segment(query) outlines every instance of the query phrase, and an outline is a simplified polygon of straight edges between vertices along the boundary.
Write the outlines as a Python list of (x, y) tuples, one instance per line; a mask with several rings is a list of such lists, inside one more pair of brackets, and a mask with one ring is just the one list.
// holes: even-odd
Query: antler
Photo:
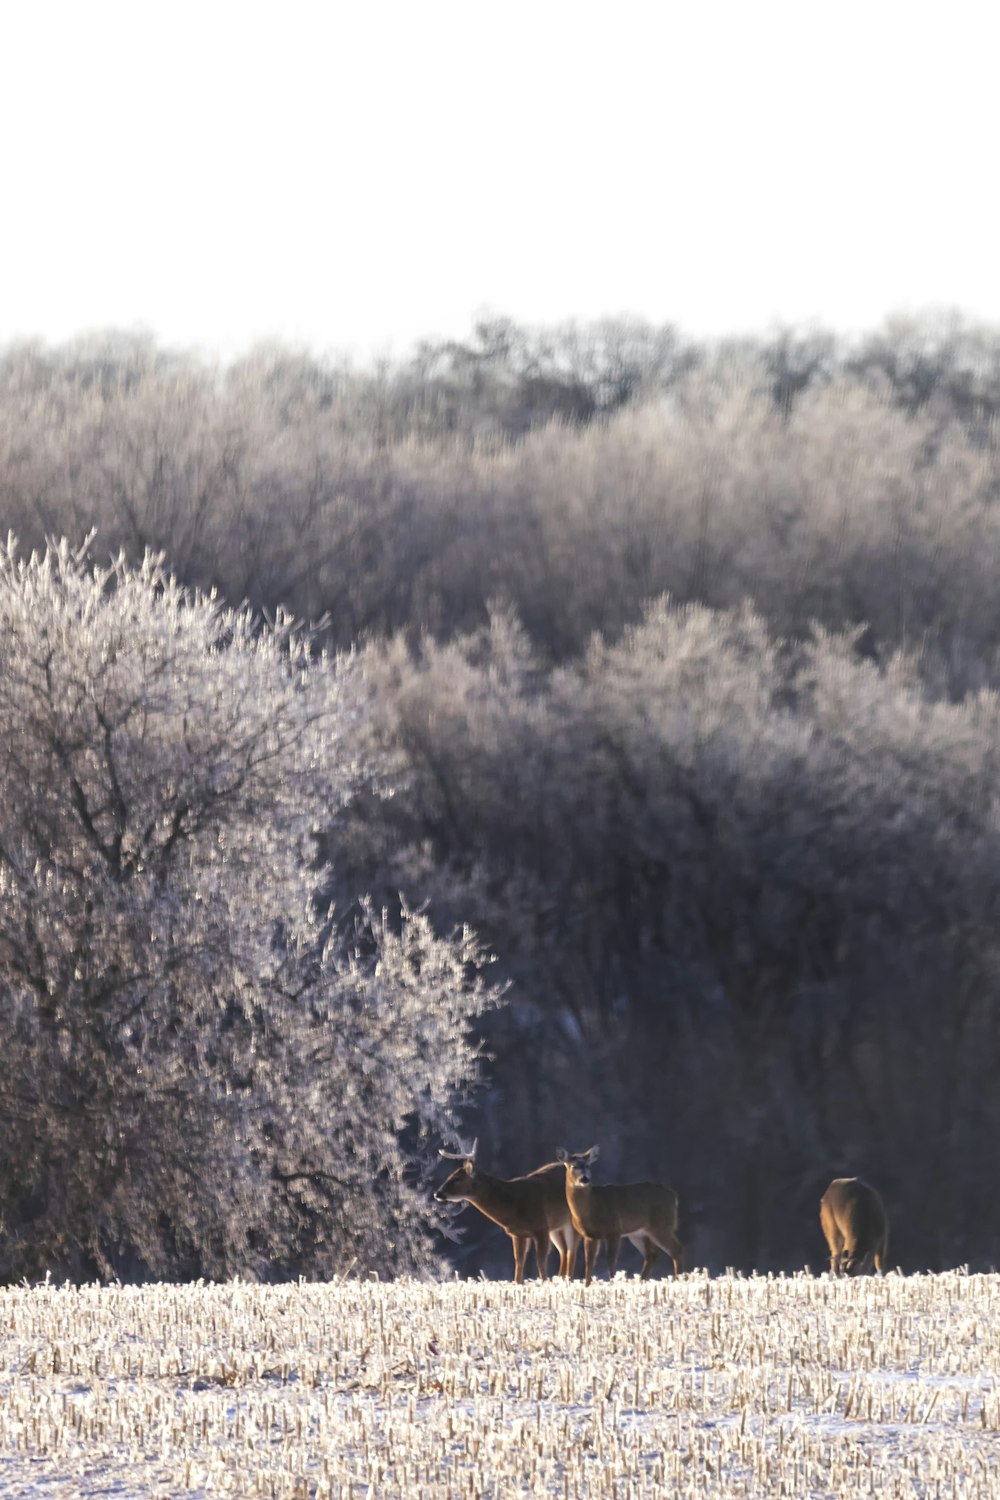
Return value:
[(451, 1159), (465, 1161), (474, 1162), (479, 1138), (475, 1138), (470, 1148), (465, 1149), (458, 1152), (452, 1152), (439, 1148), (439, 1156), (446, 1159)]

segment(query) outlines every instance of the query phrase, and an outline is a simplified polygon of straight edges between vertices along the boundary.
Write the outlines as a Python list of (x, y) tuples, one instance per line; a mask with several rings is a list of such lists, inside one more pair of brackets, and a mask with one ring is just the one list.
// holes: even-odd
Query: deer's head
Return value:
[(577, 1153), (571, 1154), (560, 1148), (557, 1152), (557, 1159), (564, 1163), (566, 1167), (568, 1184), (573, 1187), (585, 1187), (591, 1184), (591, 1164), (599, 1154), (599, 1147), (595, 1145), (586, 1151)]
[(478, 1142), (477, 1137), (468, 1150), (457, 1152), (439, 1151), (439, 1156), (446, 1159), (459, 1161), (461, 1165), (454, 1170), (436, 1190), (434, 1194), (435, 1200), (440, 1202), (457, 1201), (468, 1198), (477, 1178), (475, 1159)]

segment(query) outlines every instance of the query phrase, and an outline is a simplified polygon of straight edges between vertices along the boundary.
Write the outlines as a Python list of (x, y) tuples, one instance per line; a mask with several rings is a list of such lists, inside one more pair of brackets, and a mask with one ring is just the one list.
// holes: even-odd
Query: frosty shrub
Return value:
[(11, 1277), (47, 1268), (169, 1276), (332, 1272), (356, 1258), (363, 1268), (419, 1267), (425, 1255), (425, 1202), (414, 1163), (426, 1134), (448, 1132), (477, 1067), (466, 1026), (494, 997), (481, 980), (472, 938), (442, 941), (423, 915), (404, 912), (391, 925), (367, 907), (346, 941), (317, 906), (316, 829), (375, 774), (355, 756), (368, 690), (356, 661), (316, 656), (286, 617), (269, 626), (181, 588), (156, 558), (95, 569), (65, 542), (23, 561), (12, 540), (0, 552), (0, 1109), (1, 1272)]

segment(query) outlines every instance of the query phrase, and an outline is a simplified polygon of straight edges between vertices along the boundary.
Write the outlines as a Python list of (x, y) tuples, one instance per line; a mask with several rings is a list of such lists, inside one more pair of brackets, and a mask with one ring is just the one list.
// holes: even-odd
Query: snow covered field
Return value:
[(1000, 1493), (1000, 1277), (960, 1274), (839, 1281), (802, 1275), (787, 1279), (708, 1278), (697, 1272), (674, 1283), (621, 1277), (609, 1284), (417, 1282), (58, 1289), (0, 1290), (0, 1493), (35, 1497), (216, 1495), (304, 1497), (557, 1497), (846, 1496), (994, 1497)]

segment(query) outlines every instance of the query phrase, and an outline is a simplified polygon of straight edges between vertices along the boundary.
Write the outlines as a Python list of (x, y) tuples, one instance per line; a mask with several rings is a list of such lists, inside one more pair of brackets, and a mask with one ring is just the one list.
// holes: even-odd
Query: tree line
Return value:
[[(112, 1203), (120, 1151), (101, 1134), (119, 1090), (134, 1101), (147, 1085), (119, 1035), (104, 1036), (95, 1062), (90, 1020), (103, 1001), (76, 975), (80, 952), (112, 953), (114, 941), (80, 894), (94, 877), (93, 855), (73, 856), (62, 889), (83, 929), (51, 919), (64, 1019), (44, 1034), (41, 995), (56, 985), (34, 948), (25, 906), (2, 950), (6, 1038), (22, 1049), (6, 1110), (8, 1219), (42, 1266), (67, 1215), (53, 1173), (70, 1131), (86, 1120), (90, 1163), (73, 1210), (92, 1258), (125, 1244), (157, 1273), (418, 1263), (429, 1243), (397, 1227), (419, 1221), (433, 1132), (479, 1135), (485, 1164), (507, 1176), (599, 1140), (608, 1178), (651, 1177), (677, 1186), (691, 1263), (765, 1268), (819, 1263), (818, 1197), (831, 1177), (859, 1171), (883, 1188), (902, 1265), (989, 1264), (1000, 1254), (1000, 1220), (983, 1185), (992, 1178), (998, 1058), (997, 403), (1000, 335), (950, 320), (896, 322), (850, 347), (821, 332), (700, 347), (668, 329), (483, 326), (465, 344), (427, 346), (400, 367), (359, 372), (278, 349), (223, 369), (134, 340), (8, 351), (0, 362), (0, 492), (23, 558), (49, 534), (79, 544), (96, 528), (82, 568), (121, 554), (101, 597), (109, 608), (150, 548), (166, 555), (166, 576), (239, 608), (222, 634), (253, 649), (290, 638), (281, 608), (318, 625), (303, 682), (337, 670), (357, 686), (327, 751), (301, 732), (337, 786), (310, 785), (293, 814), (266, 821), (267, 863), (289, 893), (266, 938), (239, 955), (240, 985), (295, 950), (301, 967), (272, 1043), (297, 1015), (285, 1063), (268, 1069), (270, 1096), (307, 1090), (305, 1167), (292, 1150), (293, 1127), (266, 1118), (238, 1173), (255, 1163), (234, 1220), (192, 1227), (172, 1196), (157, 1231), (113, 1220), (83, 1235), (96, 1184)], [(20, 749), (8, 763), (8, 818), (21, 878), (52, 857), (54, 811), (33, 810), (40, 786), (62, 789), (61, 817), (80, 823), (75, 756), (104, 775), (149, 753), (131, 728), (110, 762), (100, 716), (54, 731), (52, 702), (36, 728), (45, 753)], [(178, 1015), (155, 1026), (155, 1055), (209, 1066), (201, 1098), (155, 1104), (179, 1143), (234, 1106), (225, 1075), (248, 1086), (235, 1097), (264, 1098), (246, 1002), (227, 994), (223, 954), (196, 993), (211, 1044), (186, 1038)], [(339, 1016), (371, 1018), (354, 988), (389, 973), (379, 948), (420, 926), (421, 942), (444, 944), (435, 990), (406, 1019), (400, 979), (428, 964), (398, 953), (377, 1060), (357, 1074), (317, 1043), (328, 1007), (302, 1028), (293, 1002), (332, 962)], [(345, 1142), (360, 1076), (366, 1120), (378, 1117), (384, 1079), (392, 1254), (371, 1227), (358, 1251), (328, 1228), (381, 1156), (350, 1145), (347, 1181), (324, 1189), (318, 1141)], [(53, 694), (33, 644), (38, 673), (29, 688), (15, 667), (23, 649), (7, 645), (8, 739), (24, 723), (21, 694)], [(161, 701), (174, 675), (149, 644), (137, 660), (128, 702)], [(446, 935), (469, 923), (497, 960), (469, 994), (468, 960)], [(47, 1118), (36, 1070), (68, 1048), (62, 1113)], [(98, 846), (115, 851), (121, 812), (112, 780), (83, 799), (108, 822)], [(89, 705), (104, 666), (98, 639), (75, 668), (74, 702)], [(129, 936), (127, 979), (93, 981), (136, 1005), (146, 982)], [(469, 1270), (504, 1250), (476, 1230), (452, 1251)], [(247, 864), (272, 790), (260, 787), (242, 811)], [(178, 1006), (185, 987), (156, 971), (147, 979), (158, 1015)], [(210, 844), (231, 812), (213, 789), (196, 839)], [(197, 947), (210, 952), (234, 919), (227, 895)], [(163, 1168), (144, 1138), (146, 1215)], [(196, 691), (218, 704), (219, 641)], [(439, 1077), (434, 1112), (401, 1103)], [(242, 706), (215, 722), (216, 748), (239, 727)], [(484, 1090), (474, 1097), (472, 1051), (489, 1054)], [(43, 595), (17, 596), (42, 631)], [(194, 901), (185, 824), (184, 901)], [(396, 1005), (404, 1044), (401, 1070), (392, 1037)]]
[[(750, 599), (780, 634), (804, 635), (815, 621), (832, 630), (862, 626), (870, 653), (919, 649), (952, 693), (990, 681), (998, 620), (991, 573), (998, 544), (995, 419), (1000, 399), (1000, 334), (948, 323), (891, 326), (852, 349), (818, 333), (698, 347), (667, 331), (628, 325), (551, 333), (484, 327), (465, 345), (430, 346), (399, 367), (361, 372), (292, 352), (264, 348), (227, 368), (126, 338), (54, 349), (14, 346), (0, 356), (0, 504), (8, 526), (28, 550), (54, 535), (79, 540), (94, 528), (106, 555), (163, 552), (181, 579), (263, 612), (282, 604), (301, 620), (324, 621), (327, 641), (339, 649), (399, 632), (446, 638), (481, 627), (496, 598), (515, 607), (536, 648), (552, 662), (578, 656), (595, 631), (614, 639), (660, 594), (725, 610)], [(542, 401), (538, 382), (563, 394)], [(585, 392), (573, 407), (565, 390)]]

